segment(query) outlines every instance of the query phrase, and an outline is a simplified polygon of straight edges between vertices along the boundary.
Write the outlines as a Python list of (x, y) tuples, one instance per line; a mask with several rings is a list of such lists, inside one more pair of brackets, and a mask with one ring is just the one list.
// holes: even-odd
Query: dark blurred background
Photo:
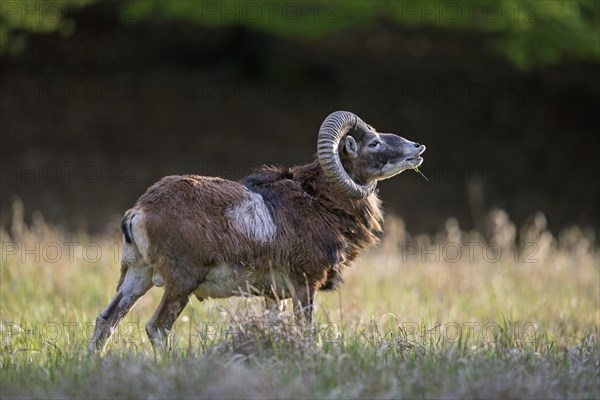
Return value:
[(129, 208), (148, 186), (165, 175), (192, 173), (239, 179), (261, 163), (297, 164), (310, 161), (316, 152), (316, 134), (324, 117), (339, 108), (352, 111), (382, 132), (393, 132), (428, 146), (422, 170), (428, 181), (412, 171), (378, 185), (387, 212), (401, 215), (411, 232), (440, 230), (449, 216), (455, 216), (463, 227), (483, 229), (483, 216), (494, 207), (505, 209), (519, 226), (536, 211), (542, 211), (554, 232), (572, 224), (600, 228), (599, 142), (600, 2), (594, 1), (301, 1), (140, 1), (116, 2), (72, 1), (3, 1), (0, 10), (1, 135), (0, 142), (0, 225), (9, 224), (13, 199), (21, 198), (27, 215), (39, 209), (47, 220), (71, 230), (102, 231), (109, 220)]

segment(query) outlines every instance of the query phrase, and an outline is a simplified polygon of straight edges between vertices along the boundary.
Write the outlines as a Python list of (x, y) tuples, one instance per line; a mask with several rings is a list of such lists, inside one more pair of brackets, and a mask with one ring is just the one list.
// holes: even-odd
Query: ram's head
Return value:
[(338, 111), (329, 115), (322, 124), (319, 132), (318, 147), (318, 159), (327, 179), (337, 190), (353, 199), (362, 199), (371, 194), (375, 189), (377, 181), (389, 178), (405, 170), (418, 167), (423, 161), (421, 154), (426, 150), (425, 146), (408, 140), (394, 134), (378, 133), (354, 114), (346, 111)]

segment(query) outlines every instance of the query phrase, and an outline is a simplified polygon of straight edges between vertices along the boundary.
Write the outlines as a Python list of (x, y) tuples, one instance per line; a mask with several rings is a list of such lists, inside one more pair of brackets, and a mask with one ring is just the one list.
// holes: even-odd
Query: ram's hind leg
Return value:
[(146, 332), (155, 351), (164, 348), (169, 334), (176, 320), (187, 304), (191, 295), (205, 279), (209, 268), (198, 264), (182, 257), (175, 263), (167, 259), (163, 260), (162, 277), (165, 283), (165, 289), (159, 305), (152, 317), (146, 325)]
[(132, 308), (140, 297), (146, 293), (152, 286), (152, 270), (146, 266), (140, 266), (136, 265), (122, 268), (120, 281), (117, 287), (117, 292), (113, 299), (103, 312), (101, 312), (97, 318), (94, 333), (88, 348), (88, 353), (94, 353), (103, 350), (106, 343), (110, 338), (119, 322), (123, 319)]
[(169, 286), (167, 286), (164, 292), (159, 305), (151, 319), (146, 325), (146, 331), (149, 338), (154, 349), (163, 348), (166, 340), (171, 330), (174, 323), (187, 304), (192, 291), (179, 293), (169, 290)]

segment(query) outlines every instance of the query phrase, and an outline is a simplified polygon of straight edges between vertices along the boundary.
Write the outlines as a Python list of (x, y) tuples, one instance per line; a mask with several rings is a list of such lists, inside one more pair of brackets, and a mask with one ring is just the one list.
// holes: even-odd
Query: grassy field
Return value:
[(97, 314), (111, 299), (117, 282), (120, 241), (115, 224), (110, 224), (104, 237), (89, 237), (84, 233), (70, 235), (46, 224), (40, 214), (34, 214), (30, 227), (23, 224), (21, 207), (16, 203), (11, 227), (3, 227), (0, 291), (0, 395), (4, 398), (83, 398), (180, 398), (184, 397), (239, 398), (600, 398), (600, 354), (598, 337), (600, 322), (600, 282), (599, 251), (592, 233), (573, 227), (555, 238), (546, 231), (543, 216), (537, 215), (525, 227), (515, 228), (504, 213), (496, 210), (488, 217), (494, 236), (486, 242), (475, 232), (462, 232), (456, 221), (449, 219), (445, 231), (433, 236), (409, 236), (400, 220), (388, 218), (382, 244), (355, 264), (340, 292), (317, 294), (316, 323), (311, 327), (296, 327), (290, 314), (291, 304), (279, 313), (266, 313), (260, 298), (239, 298), (199, 303), (193, 298), (175, 325), (170, 351), (154, 355), (143, 328), (157, 304), (162, 290), (155, 288), (142, 298), (114, 335), (103, 358), (88, 358), (86, 348)]

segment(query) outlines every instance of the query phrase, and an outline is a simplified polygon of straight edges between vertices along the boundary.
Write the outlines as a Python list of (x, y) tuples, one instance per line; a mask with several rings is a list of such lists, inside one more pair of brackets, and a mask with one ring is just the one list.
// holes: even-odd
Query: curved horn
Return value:
[(364, 199), (374, 191), (376, 186), (376, 182), (366, 185), (358, 184), (350, 178), (348, 174), (344, 169), (339, 156), (338, 149), (340, 141), (346, 134), (350, 134), (359, 140), (369, 128), (359, 117), (352, 113), (345, 111), (337, 111), (332, 113), (325, 119), (320, 128), (318, 139), (318, 159), (325, 176), (330, 183), (341, 193), (353, 199)]

